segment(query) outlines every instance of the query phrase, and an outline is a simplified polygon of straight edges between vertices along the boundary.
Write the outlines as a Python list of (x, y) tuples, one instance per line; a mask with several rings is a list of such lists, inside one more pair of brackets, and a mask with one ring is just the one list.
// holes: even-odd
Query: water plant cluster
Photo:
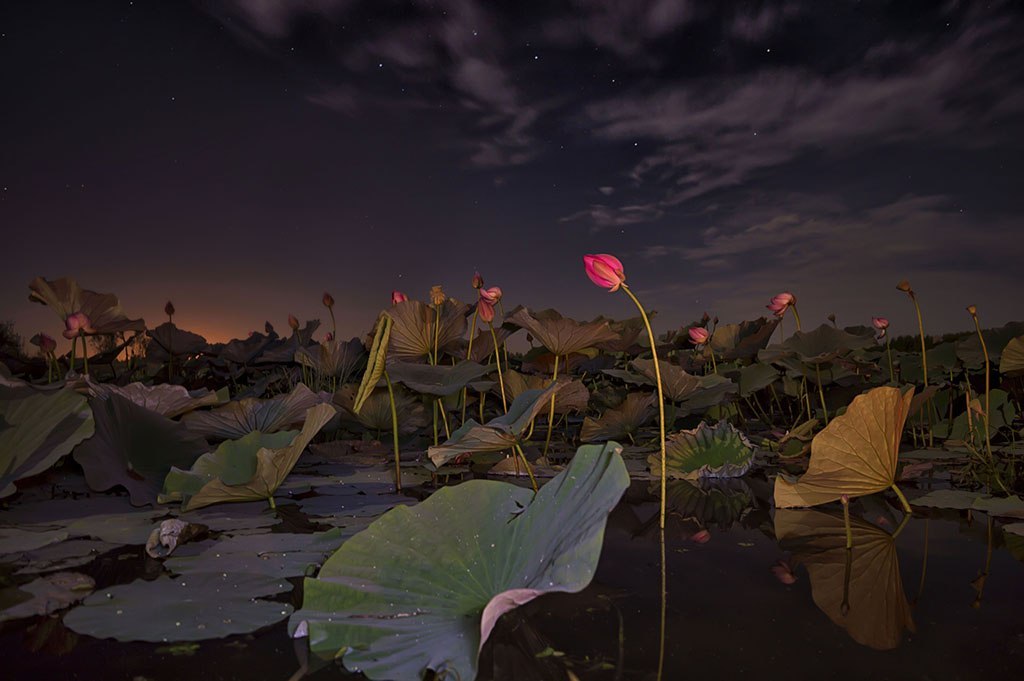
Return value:
[[(941, 342), (927, 336), (915, 290), (904, 280), (893, 289), (920, 330), (912, 348), (893, 346), (885, 317), (841, 329), (833, 318), (805, 329), (793, 292), (766, 295), (766, 316), (726, 323), (709, 314), (659, 336), (614, 255), (585, 255), (582, 273), (603, 290), (629, 298), (638, 316), (574, 321), (555, 310), (506, 305), (501, 288), (467, 276), (468, 303), (435, 286), (423, 301), (396, 290), (365, 337), (338, 338), (335, 307), (345, 307), (326, 292), (322, 299), (331, 327), (289, 316), (284, 335), (269, 324), (245, 338), (217, 344), (174, 324), (175, 306), (167, 302), (167, 321), (153, 327), (128, 316), (115, 295), (92, 292), (68, 278), (31, 281), (29, 298), (52, 308), (71, 349), (60, 355), (51, 330), (33, 336), (38, 357), (0, 356), (0, 577), (4, 585), (0, 621), (63, 612), (62, 625), (79, 634), (122, 641), (191, 642), (253, 631), (288, 618), (288, 630), (319, 659), (335, 660), (374, 679), (419, 679), (427, 669), (444, 678), (475, 678), (479, 653), (500, 616), (546, 593), (579, 591), (591, 583), (609, 514), (632, 484), (659, 502), (651, 525), (662, 537), (673, 518), (696, 522), (687, 533), (698, 542), (751, 506), (746, 481), (756, 478), (768, 484), (780, 541), (805, 535), (808, 515), (825, 513), (828, 537), (839, 537), (834, 562), (852, 565), (852, 547), (894, 536), (849, 514), (855, 500), (874, 497), (908, 520), (916, 507), (975, 508), (991, 514), (1007, 537), (1024, 535), (1021, 402), (1024, 398), (1024, 321), (985, 330), (974, 305), (965, 310), (976, 332)], [(102, 585), (75, 568), (125, 546), (144, 547), (151, 564), (149, 577)], [(287, 593), (302, 585), (301, 603), (289, 603)], [(662, 573), (662, 667), (666, 581)]]

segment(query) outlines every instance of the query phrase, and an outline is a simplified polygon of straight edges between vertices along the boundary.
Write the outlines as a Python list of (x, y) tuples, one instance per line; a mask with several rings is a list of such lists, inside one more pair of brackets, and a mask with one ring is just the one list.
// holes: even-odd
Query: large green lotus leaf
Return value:
[(1018, 376), (1024, 373), (1024, 335), (1010, 340), (1002, 351), (999, 363), (999, 372), (1005, 375), (1014, 376)]
[(471, 352), (466, 342), (464, 352), (460, 344), (458, 355), (478, 363), (485, 363), (495, 353), (494, 344), (495, 337), (500, 348), (517, 329), (510, 329), (498, 326), (494, 326), (494, 337), (492, 337), (490, 328), (483, 326), (474, 337)]
[(95, 581), (87, 575), (70, 572), (61, 572), (40, 577), (18, 588), (29, 595), (30, 599), (25, 599), (11, 607), (0, 609), (0, 622), (29, 617), (47, 615), (67, 607), (87, 597), (95, 586)]
[(593, 578), (600, 554), (607, 517), (630, 483), (618, 444), (580, 447), (569, 466), (536, 493), (501, 481), (475, 480), (439, 490), (417, 506), (394, 508), (344, 544), (324, 565), (317, 579), (305, 580), (303, 607), (290, 618), (289, 631), (309, 637), (311, 651), (323, 658), (340, 658), (346, 667), (374, 679), (420, 681), (428, 669), (445, 678), (476, 679), (478, 654), (500, 615), (547, 592), (580, 592)]
[(813, 331), (807, 332), (797, 331), (782, 343), (773, 345), (758, 352), (758, 359), (763, 362), (774, 362), (786, 357), (793, 357), (807, 364), (813, 365), (826, 363), (847, 354), (852, 350), (874, 346), (876, 342), (872, 335), (856, 336), (827, 324), (823, 324)]
[(387, 366), (388, 377), (394, 382), (399, 382), (415, 392), (441, 397), (458, 393), (470, 383), (490, 372), (494, 368), (490, 365), (484, 366), (471, 361), (463, 361), (453, 365), (433, 365), (396, 362)]
[(143, 319), (130, 320), (121, 307), (116, 294), (103, 294), (80, 288), (77, 282), (70, 278), (62, 278), (52, 281), (37, 276), (29, 285), (30, 293), (29, 300), (47, 305), (59, 316), (62, 321), (73, 313), (82, 312), (88, 317), (91, 325), (97, 334), (111, 334), (130, 331), (142, 331), (146, 328)]
[(435, 340), (441, 354), (457, 350), (467, 327), (466, 317), (470, 306), (452, 299), (447, 299), (440, 307), (439, 317), (434, 307), (415, 300), (408, 300), (394, 305), (385, 312), (393, 321), (386, 355), (393, 360), (404, 360), (421, 361), (434, 354)]
[[(727, 421), (721, 420), (713, 427), (702, 421), (695, 429), (682, 431), (670, 436), (666, 443), (666, 469), (669, 477), (694, 480), (702, 478), (731, 478), (743, 476), (753, 464), (754, 448), (744, 435)], [(655, 452), (647, 459), (653, 474), (660, 477), (660, 453)]]
[[(392, 431), (392, 419), (389, 393), (386, 388), (378, 388), (367, 394), (358, 413), (354, 411), (356, 388), (352, 385), (346, 385), (339, 388), (334, 395), (334, 402), (341, 410), (343, 423), (346, 427), (363, 428), (369, 431), (385, 433)], [(395, 387), (394, 394), (400, 435), (411, 435), (427, 424), (426, 412), (421, 400), (400, 387)]]
[(320, 343), (312, 348), (302, 347), (294, 353), (294, 361), (309, 368), (319, 375), (332, 377), (343, 383), (358, 370), (366, 362), (367, 351), (361, 340), (357, 338), (353, 338), (348, 341), (333, 340)]
[(254, 631), (282, 620), (292, 612), (292, 607), (285, 603), (264, 601), (258, 598), (291, 591), (292, 586), (286, 579), (245, 573), (218, 572), (191, 574), (174, 578), (163, 576), (151, 581), (138, 580), (127, 584), (100, 589), (64, 617), (64, 625), (75, 632), (99, 638), (111, 638), (121, 641), (172, 642), (214, 639)]
[(771, 385), (780, 377), (779, 372), (769, 363), (756, 363), (740, 368), (737, 373), (738, 393), (741, 397), (747, 397)]
[(559, 391), (560, 385), (553, 381), (545, 390), (527, 390), (513, 401), (507, 413), (484, 424), (480, 424), (472, 419), (468, 419), (464, 425), (452, 433), (450, 438), (440, 445), (428, 448), (428, 455), (434, 465), (439, 467), (461, 454), (493, 452), (511, 448), (517, 443), (535, 417), (549, 406), (551, 397)]
[(526, 307), (509, 316), (508, 321), (526, 329), (548, 350), (558, 356), (565, 356), (605, 342), (615, 341), (618, 337), (615, 331), (611, 329), (607, 321), (585, 323), (566, 318), (552, 308), (534, 313)]
[[(75, 538), (91, 537), (113, 544), (144, 544), (152, 528), (155, 518), (165, 514), (166, 510), (140, 509), (134, 508), (127, 497), (87, 497), (83, 498), (48, 499), (29, 503), (18, 504), (0, 514), (0, 523), (23, 531), (27, 534), (54, 535)], [(7, 542), (3, 537), (8, 528), (0, 526), (0, 553)]]
[(38, 393), (16, 398), (12, 396), (18, 389), (0, 388), (0, 498), (16, 493), (15, 481), (47, 470), (83, 440), (94, 434), (94, 420), (87, 399), (67, 387), (53, 394)]
[(150, 339), (146, 349), (146, 363), (156, 363), (161, 364), (167, 361), (171, 356), (178, 357), (202, 353), (208, 351), (210, 346), (207, 340), (201, 335), (180, 329), (171, 322), (166, 322), (146, 332)]
[[(659, 360), (659, 366), (664, 396), (669, 402), (681, 402), (700, 390), (705, 386), (704, 377), (696, 376), (688, 373), (678, 365), (672, 364), (664, 360)], [(637, 359), (630, 363), (633, 369), (640, 373), (649, 385), (656, 385), (656, 377), (653, 360), (645, 359)]]
[(739, 359), (751, 359), (757, 356), (758, 352), (766, 347), (771, 337), (781, 320), (777, 318), (769, 319), (762, 317), (756, 320), (718, 326), (712, 334), (708, 344), (718, 359), (728, 361)]
[[(724, 531), (741, 520), (744, 516), (756, 503), (756, 498), (752, 490), (742, 479), (737, 478), (719, 479), (705, 478), (698, 481), (682, 480), (668, 480), (666, 486), (666, 503), (671, 511), (685, 518), (695, 518), (704, 526), (715, 524)], [(655, 483), (650, 486), (650, 493), (656, 496), (660, 493), (660, 485)]]
[(210, 411), (194, 412), (185, 415), (181, 420), (190, 431), (209, 438), (223, 440), (240, 438), (253, 431), (272, 433), (301, 423), (310, 408), (320, 403), (322, 399), (300, 382), (290, 393), (267, 399), (250, 398), (234, 401)]
[(814, 602), (836, 625), (844, 629), (853, 640), (860, 644), (879, 650), (890, 650), (899, 646), (906, 630), (911, 632), (915, 630), (911, 612), (902, 584), (895, 541), (886, 531), (857, 518), (851, 518), (852, 551), (847, 549), (847, 536), (843, 518), (817, 511), (779, 509), (775, 516), (775, 534), (783, 550), (792, 551), (792, 562), (805, 564), (808, 571)]
[(781, 473), (775, 480), (774, 497), (777, 508), (813, 506), (837, 500), (844, 494), (852, 498), (881, 491), (894, 485), (900, 441), (913, 395), (912, 388), (902, 395), (898, 388), (885, 386), (876, 388), (854, 398), (844, 414), (836, 417), (812, 440), (810, 461), (806, 473), (796, 482), (786, 479)]
[[(628, 370), (611, 368), (613, 369), (603, 369), (602, 373), (622, 381), (629, 384), (643, 386), (656, 386), (655, 378), (649, 378), (645, 375)], [(666, 399), (671, 400), (668, 389), (665, 390)], [(663, 366), (668, 364), (663, 360), (659, 360)], [(686, 374), (688, 377), (693, 375)]]
[[(928, 373), (929, 381), (934, 382), (948, 381), (950, 370), (959, 372), (959, 360), (956, 351), (956, 345), (952, 343), (943, 343), (927, 350)], [(924, 375), (920, 352), (911, 353), (900, 353), (897, 359), (900, 380), (907, 383), (921, 383)], [(880, 358), (885, 370), (884, 376), (888, 375), (887, 359)]]
[[(1024, 334), (1024, 322), (1018, 321), (1008, 323), (1002, 327), (991, 329), (986, 329), (982, 331), (991, 364), (999, 366), (1001, 358), (1001, 353), (1011, 340)], [(973, 334), (966, 338), (956, 343), (956, 354), (969, 369), (981, 369), (984, 365), (984, 354), (977, 334)]]
[(654, 418), (657, 412), (655, 405), (657, 395), (649, 393), (629, 393), (623, 403), (619, 407), (607, 410), (597, 419), (586, 417), (582, 426), (580, 434), (581, 441), (588, 442), (604, 441), (625, 436), (631, 437), (642, 426)]
[(92, 398), (90, 403), (96, 423), (96, 433), (74, 450), (74, 458), (83, 467), (88, 485), (96, 491), (106, 491), (120, 484), (129, 491), (132, 505), (154, 504), (164, 479), (172, 467), (189, 468), (201, 454), (210, 450), (205, 438), (188, 430), (184, 425), (135, 404), (117, 394), (113, 394), (106, 398)]
[(324, 560), (342, 544), (352, 533), (347, 533), (340, 529), (333, 529), (323, 532), (302, 534), (279, 532), (266, 532), (187, 544), (180, 547), (164, 563), (165, 568), (175, 574), (186, 575), (212, 573), (251, 574), (280, 578), (296, 577), (311, 574), (310, 570), (323, 564)]
[(253, 431), (239, 440), (224, 442), (215, 450), (200, 457), (189, 470), (171, 469), (167, 476), (159, 499), (160, 504), (181, 499), (183, 512), (193, 510), (216, 503), (249, 501), (259, 499), (272, 500), (275, 491), (291, 471), (301, 454), (312, 439), (337, 412), (330, 404), (320, 404), (307, 410), (302, 431), (267, 434)]
[(202, 407), (222, 404), (228, 401), (228, 390), (224, 388), (215, 392), (205, 389), (190, 391), (182, 386), (166, 383), (155, 385), (146, 385), (140, 382), (136, 382), (123, 386), (106, 383), (97, 383), (86, 377), (78, 388), (86, 391), (93, 396), (105, 398), (112, 394), (117, 394), (140, 406), (169, 418), (173, 418)]
[[(555, 413), (560, 415), (572, 412), (577, 413), (585, 411), (588, 405), (590, 394), (589, 390), (581, 380), (572, 378), (562, 375), (557, 380), (559, 386), (555, 400)], [(524, 374), (514, 370), (508, 370), (502, 373), (506, 396), (512, 402), (520, 395), (529, 390), (543, 389), (549, 385), (551, 381), (549, 377), (537, 375)]]

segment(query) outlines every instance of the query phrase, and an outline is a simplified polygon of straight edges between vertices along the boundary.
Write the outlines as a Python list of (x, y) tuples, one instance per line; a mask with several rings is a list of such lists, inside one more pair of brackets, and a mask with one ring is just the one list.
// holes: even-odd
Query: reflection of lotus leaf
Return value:
[(440, 307), (440, 315), (435, 338), (435, 308), (416, 300), (408, 300), (394, 305), (385, 312), (393, 321), (387, 353), (388, 358), (394, 360), (404, 360), (421, 361), (434, 353), (436, 339), (441, 354), (457, 349), (467, 326), (466, 318), (469, 307), (463, 303), (448, 298)]
[[(589, 390), (580, 379), (572, 379), (563, 375), (556, 379), (559, 387), (555, 400), (555, 413), (561, 415), (572, 412), (580, 413), (586, 410), (590, 396)], [(544, 376), (523, 374), (514, 370), (509, 370), (504, 373), (504, 385), (507, 398), (514, 401), (519, 395), (529, 390), (542, 389), (548, 386), (551, 382), (550, 378)]]
[[(751, 488), (741, 479), (718, 479), (704, 478), (699, 481), (679, 480), (668, 480), (666, 487), (666, 503), (671, 510), (684, 518), (696, 518), (702, 526), (714, 524), (724, 530), (741, 520), (746, 512), (755, 505), (756, 500)], [(658, 494), (660, 487), (656, 483), (650, 487), (651, 494)]]
[(533, 313), (526, 307), (509, 316), (508, 321), (526, 329), (546, 348), (555, 355), (563, 356), (579, 352), (587, 348), (593, 347), (600, 343), (615, 341), (618, 337), (606, 321), (585, 323), (564, 317), (552, 308)]
[(478, 654), (500, 615), (547, 592), (579, 592), (591, 581), (599, 559), (607, 517), (630, 483), (616, 443), (603, 446), (580, 447), (568, 468), (542, 487), (536, 495), (522, 487), (491, 480), (472, 480), (453, 487), (444, 487), (416, 506), (394, 508), (347, 542), (324, 565), (316, 579), (305, 579), (303, 606), (290, 620), (289, 629), (295, 635), (308, 635), (312, 652), (327, 659), (338, 658), (351, 670), (362, 672), (367, 678), (420, 681), (428, 669), (445, 678), (476, 679)]
[(322, 400), (301, 382), (289, 394), (263, 400), (256, 398), (248, 398), (234, 401), (210, 411), (194, 412), (185, 415), (181, 420), (192, 432), (216, 439), (236, 439), (254, 431), (270, 433), (301, 423), (308, 409)]
[(797, 331), (783, 343), (772, 345), (758, 353), (758, 359), (763, 362), (775, 362), (788, 357), (795, 358), (804, 363), (812, 365), (825, 364), (847, 354), (852, 350), (874, 346), (876, 342), (872, 336), (856, 336), (826, 324), (810, 332)]
[[(695, 480), (702, 478), (730, 478), (743, 476), (753, 464), (754, 448), (744, 435), (727, 421), (722, 420), (713, 427), (702, 421), (695, 429), (682, 431), (670, 436), (666, 443), (666, 469), (669, 477)], [(647, 459), (652, 472), (660, 478), (660, 453), (654, 453)]]
[(858, 643), (879, 650), (889, 650), (898, 647), (903, 640), (904, 630), (915, 631), (910, 609), (903, 589), (894, 539), (887, 532), (856, 518), (851, 518), (852, 550), (846, 550), (846, 532), (843, 518), (816, 511), (806, 510), (783, 510), (775, 512), (775, 533), (783, 549), (792, 551), (794, 561), (807, 565), (814, 602), (835, 624), (843, 628)]
[(913, 393), (912, 389), (901, 395), (899, 389), (892, 387), (878, 387), (856, 397), (843, 415), (834, 418), (825, 429), (817, 434), (812, 441), (810, 462), (806, 473), (796, 483), (786, 480), (781, 474), (776, 478), (774, 495), (777, 508), (813, 506), (837, 500), (846, 493), (850, 498), (871, 494), (894, 485), (899, 446)]
[(648, 393), (630, 393), (619, 407), (607, 410), (597, 419), (587, 416), (580, 431), (580, 440), (586, 442), (597, 442), (625, 436), (631, 437), (642, 426), (652, 419), (656, 415), (655, 403), (656, 395)]
[(21, 392), (16, 389), (0, 388), (0, 498), (14, 494), (16, 490), (14, 482), (19, 479), (39, 474), (53, 466), (57, 461), (94, 432), (94, 420), (86, 398), (67, 388), (50, 395), (38, 393), (16, 398), (10, 393)]
[(1006, 375), (1015, 376), (1024, 374), (1024, 335), (1010, 340), (1002, 351), (999, 363), (999, 372)]
[(719, 360), (731, 361), (738, 359), (748, 359), (756, 357), (758, 352), (765, 347), (781, 320), (777, 318), (769, 319), (762, 317), (752, 321), (744, 321), (738, 324), (727, 324), (716, 327), (710, 339), (709, 346)]
[(121, 307), (117, 297), (113, 294), (102, 294), (86, 289), (81, 289), (76, 281), (70, 278), (62, 278), (52, 281), (37, 276), (29, 285), (30, 291), (29, 300), (47, 305), (63, 320), (75, 312), (83, 312), (89, 319), (91, 325), (97, 334), (112, 334), (121, 332), (146, 330), (143, 319), (130, 320)]

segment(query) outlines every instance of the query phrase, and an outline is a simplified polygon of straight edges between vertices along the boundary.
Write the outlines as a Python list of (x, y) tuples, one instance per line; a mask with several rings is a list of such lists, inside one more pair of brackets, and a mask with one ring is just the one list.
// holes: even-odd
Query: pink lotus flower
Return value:
[(583, 256), (587, 276), (597, 285), (611, 292), (617, 291), (626, 280), (623, 266), (620, 260), (609, 254), (591, 254)]
[(886, 318), (878, 317), (872, 317), (872, 323), (875, 328), (880, 331), (885, 331), (889, 326), (889, 322)]
[(63, 334), (65, 338), (72, 339), (82, 335), (97, 333), (92, 327), (90, 318), (82, 312), (76, 312), (66, 317), (65, 322), (66, 328)]
[(472, 282), (472, 287), (479, 290), (483, 287), (484, 281), (480, 273), (476, 272), (473, 277)]
[(502, 290), (496, 286), (488, 288), (483, 288), (479, 289), (479, 299), (493, 305), (502, 299)]
[(706, 328), (700, 327), (691, 327), (688, 331), (690, 341), (696, 345), (702, 345), (707, 343), (710, 337), (710, 334)]
[(771, 570), (779, 582), (785, 585), (792, 585), (798, 580), (792, 568), (788, 562), (784, 561), (780, 561), (773, 565)]
[(290, 327), (293, 331), (297, 331), (299, 328), (299, 321), (294, 315), (290, 314), (288, 316), (288, 323)]
[(334, 335), (332, 332), (328, 332), (325, 337), (325, 342), (329, 343), (334, 341)]
[(494, 305), (482, 296), (481, 296), (478, 302), (477, 308), (479, 316), (484, 322), (489, 323), (493, 322), (495, 315)]
[(796, 298), (791, 292), (783, 292), (773, 297), (769, 305), (765, 306), (777, 316), (780, 317), (784, 315), (787, 308), (796, 304)]
[(324, 306), (328, 308), (333, 308), (335, 301), (333, 297), (329, 292), (324, 292), (322, 300)]
[(696, 543), (701, 544), (705, 544), (711, 539), (711, 535), (709, 531), (705, 529), (702, 529), (690, 536), (690, 540)]
[(408, 298), (405, 294), (397, 290), (393, 290), (391, 298), (392, 305), (396, 305), (403, 302), (407, 302)]
[(34, 340), (37, 341), (37, 344), (44, 353), (53, 353), (56, 349), (57, 345), (55, 339), (44, 333), (40, 333)]

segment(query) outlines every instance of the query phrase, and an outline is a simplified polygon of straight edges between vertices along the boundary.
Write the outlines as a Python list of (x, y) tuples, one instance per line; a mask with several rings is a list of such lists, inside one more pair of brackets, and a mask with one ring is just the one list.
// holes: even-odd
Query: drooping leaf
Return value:
[(181, 421), (194, 433), (219, 440), (236, 439), (254, 431), (269, 433), (301, 424), (308, 409), (320, 403), (322, 399), (300, 382), (290, 393), (269, 399), (247, 398), (236, 400), (210, 411), (196, 411), (185, 415)]
[(588, 442), (604, 441), (625, 436), (631, 437), (639, 428), (654, 418), (657, 412), (655, 405), (657, 395), (650, 393), (629, 393), (622, 405), (616, 408), (607, 410), (597, 419), (586, 417), (582, 426), (580, 434), (581, 441)]
[[(731, 478), (743, 476), (753, 464), (754, 448), (744, 435), (727, 421), (721, 420), (713, 427), (702, 421), (695, 429), (682, 431), (672, 435), (666, 440), (666, 470), (669, 477), (693, 480), (704, 478)], [(660, 453), (655, 452), (647, 459), (652, 473), (660, 478)]]
[(796, 482), (791, 482), (780, 475), (776, 478), (774, 495), (776, 506), (782, 508), (818, 505), (839, 499), (844, 493), (852, 498), (867, 495), (889, 488), (895, 481), (899, 445), (913, 394), (913, 389), (901, 395), (898, 388), (882, 386), (856, 397), (843, 415), (836, 417), (812, 440), (810, 461), (807, 472)]
[(510, 316), (508, 321), (526, 329), (548, 350), (558, 356), (563, 356), (578, 352), (601, 343), (615, 341), (618, 336), (611, 328), (607, 321), (585, 323), (564, 317), (554, 309), (547, 309), (533, 314), (527, 307)]
[(15, 480), (39, 474), (48, 469), (94, 432), (94, 421), (87, 399), (67, 387), (52, 394), (37, 393), (15, 398), (16, 389), (0, 387), (0, 498), (16, 493)]
[(320, 430), (337, 413), (330, 404), (320, 404), (307, 410), (302, 430), (266, 434), (255, 431), (237, 440), (224, 442), (214, 451), (199, 457), (189, 471), (172, 467), (165, 480), (158, 502), (182, 501), (182, 511), (193, 510), (216, 503), (271, 499), (278, 487), (291, 471), (304, 449)]
[(716, 327), (712, 334), (708, 344), (718, 360), (732, 361), (739, 359), (750, 359), (755, 358), (760, 350), (765, 348), (778, 325), (781, 320), (777, 318), (770, 319), (762, 317), (752, 321), (744, 321), (737, 324), (724, 324)]
[(616, 443), (603, 446), (581, 447), (567, 469), (543, 486), (536, 496), (529, 490), (499, 481), (475, 480), (440, 490), (416, 506), (393, 509), (346, 543), (323, 565), (318, 578), (305, 581), (303, 607), (290, 619), (289, 628), (293, 635), (308, 635), (312, 652), (327, 659), (338, 657), (349, 670), (363, 672), (370, 680), (419, 681), (428, 669), (444, 677), (475, 679), (478, 653), (500, 615), (547, 592), (579, 592), (590, 582), (598, 561), (607, 517), (630, 483)]
[(73, 313), (82, 312), (88, 317), (91, 325), (97, 334), (112, 334), (131, 331), (141, 332), (146, 328), (143, 319), (130, 320), (121, 307), (116, 294), (103, 294), (80, 288), (77, 282), (70, 278), (62, 278), (52, 281), (37, 276), (29, 285), (30, 293), (29, 300), (47, 305), (59, 316), (62, 321)]
[(414, 361), (422, 361), (433, 355), (435, 348), (435, 339), (441, 354), (457, 351), (467, 326), (466, 317), (470, 307), (453, 299), (448, 299), (440, 305), (439, 314), (433, 307), (416, 300), (408, 300), (394, 305), (381, 314), (387, 315), (393, 322), (390, 334), (390, 342), (386, 344), (388, 357), (393, 360)]
[[(568, 413), (580, 413), (586, 410), (589, 401), (590, 393), (588, 389), (581, 380), (561, 375), (557, 380), (559, 387), (555, 400), (555, 414), (560, 415)], [(550, 377), (536, 375), (524, 374), (514, 370), (506, 370), (503, 375), (506, 398), (513, 401), (520, 395), (528, 390), (543, 389), (551, 383)], [(495, 392), (499, 392), (500, 387), (496, 386)]]
[(97, 383), (86, 377), (82, 383), (80, 389), (95, 397), (105, 398), (112, 394), (116, 394), (140, 406), (169, 418), (173, 418), (202, 407), (222, 404), (228, 401), (228, 392), (226, 388), (214, 392), (204, 388), (190, 391), (182, 386), (166, 383), (155, 385), (146, 385), (140, 382), (129, 383), (126, 387), (110, 383)]
[(352, 411), (358, 414), (383, 375), (386, 369), (387, 353), (391, 331), (393, 326), (392, 317), (382, 311), (378, 318), (364, 374), (351, 406)]
[(119, 484), (129, 491), (133, 506), (154, 503), (164, 479), (172, 467), (187, 468), (202, 454), (210, 450), (203, 436), (190, 431), (182, 424), (139, 406), (115, 393), (106, 398), (91, 398), (90, 403), (96, 423), (95, 434), (75, 449), (74, 458), (83, 467), (88, 484), (93, 490), (106, 491)]
[(784, 550), (792, 551), (792, 559), (807, 566), (814, 602), (836, 625), (846, 630), (852, 639), (862, 645), (879, 650), (890, 650), (900, 646), (905, 632), (915, 630), (910, 608), (903, 589), (894, 539), (885, 531), (857, 518), (851, 518), (852, 550), (846, 548), (846, 532), (843, 518), (817, 511), (780, 509), (775, 514), (775, 534)]

